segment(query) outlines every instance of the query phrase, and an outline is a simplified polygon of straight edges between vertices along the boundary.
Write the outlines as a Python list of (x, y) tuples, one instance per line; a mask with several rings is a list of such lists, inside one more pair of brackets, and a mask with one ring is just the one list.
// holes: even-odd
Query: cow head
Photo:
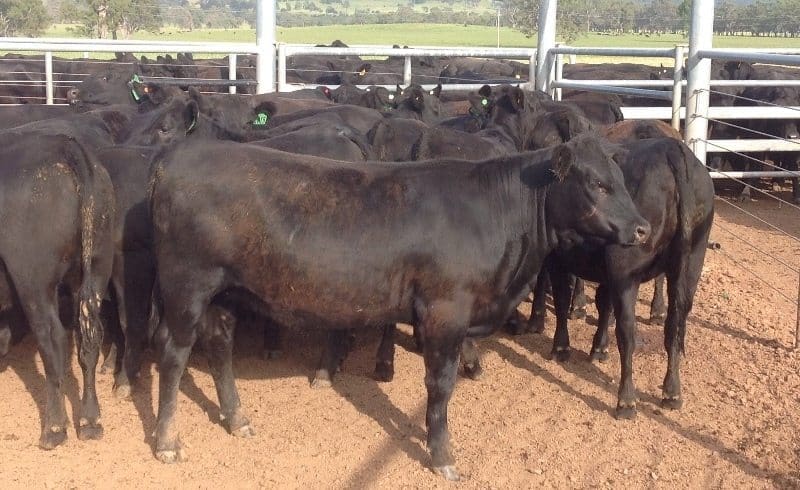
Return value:
[(549, 170), (552, 175), (552, 184), (547, 192), (546, 205), (546, 221), (552, 227), (559, 246), (568, 248), (588, 240), (602, 243), (628, 245), (640, 245), (646, 241), (651, 231), (649, 223), (641, 216), (626, 189), (623, 175), (613, 156), (598, 137), (591, 135), (579, 135), (569, 142), (553, 148)]
[(528, 135), (526, 149), (533, 150), (557, 145), (569, 141), (579, 134), (589, 131), (593, 129), (591, 123), (576, 112), (565, 107), (564, 110), (555, 111), (537, 115), (533, 127), (532, 134)]
[(178, 97), (174, 97), (160, 107), (138, 116), (136, 121), (129, 125), (129, 131), (124, 137), (124, 143), (132, 145), (143, 145), (147, 146), (172, 144), (183, 139), (197, 129), (200, 116), (199, 106), (196, 101), (186, 95)]

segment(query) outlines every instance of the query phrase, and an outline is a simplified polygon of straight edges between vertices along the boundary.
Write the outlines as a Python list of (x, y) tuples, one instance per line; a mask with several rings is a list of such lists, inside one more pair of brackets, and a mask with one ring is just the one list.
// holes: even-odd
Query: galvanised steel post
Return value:
[(276, 13), (275, 5), (276, 0), (257, 0), (256, 18), (256, 42), (258, 51), (257, 66), (257, 94), (266, 93), (275, 91), (275, 73)]
[[(237, 54), (231, 53), (229, 56), (229, 80), (233, 81), (237, 80)], [(229, 94), (237, 94), (237, 89), (235, 85), (231, 85), (229, 88)]]
[(46, 104), (51, 105), (54, 103), (54, 95), (53, 72), (53, 55), (52, 51), (46, 51), (45, 54), (45, 74)]
[(537, 59), (535, 83), (536, 89), (546, 93), (550, 93), (549, 83), (553, 73), (553, 63), (554, 57), (549, 50), (555, 46), (556, 26), (557, 0), (540, 0), (537, 51)]
[(405, 56), (404, 60), (404, 64), (403, 81), (404, 86), (409, 86), (411, 83), (412, 75), (411, 71), (412, 67), (411, 61), (411, 56)]
[(693, 151), (699, 160), (705, 164), (706, 160), (707, 118), (709, 102), (709, 85), (711, 70), (711, 59), (701, 59), (698, 55), (698, 51), (712, 48), (714, 11), (714, 0), (693, 0), (692, 7), (692, 15), (689, 34), (689, 50), (687, 62), (686, 127), (684, 137), (685, 142)]
[(676, 131), (680, 131), (680, 110), (682, 103), (682, 89), (683, 67), (685, 52), (685, 46), (677, 45), (675, 48), (674, 65), (673, 84), (672, 95), (673, 93), (672, 108), (672, 118), (671, 122), (672, 126)]

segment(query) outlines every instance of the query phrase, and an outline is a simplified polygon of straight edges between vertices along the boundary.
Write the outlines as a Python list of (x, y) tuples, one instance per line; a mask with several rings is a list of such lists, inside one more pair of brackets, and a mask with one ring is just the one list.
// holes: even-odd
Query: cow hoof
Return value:
[(78, 439), (83, 441), (88, 440), (98, 440), (102, 439), (104, 431), (102, 424), (98, 422), (90, 422), (85, 419), (81, 419), (77, 431)]
[(67, 437), (66, 428), (54, 426), (49, 431), (45, 431), (42, 435), (39, 442), (39, 447), (46, 450), (51, 450), (64, 443)]
[(544, 316), (533, 316), (529, 321), (529, 331), (533, 333), (540, 334), (544, 332), (545, 320)]
[(263, 352), (262, 357), (265, 360), (274, 360), (280, 358), (282, 355), (282, 350), (269, 350), (265, 349)]
[(376, 363), (375, 370), (373, 376), (374, 379), (379, 382), (389, 382), (393, 380), (394, 373), (394, 369), (392, 364), (386, 363)]
[(321, 370), (316, 373), (314, 378), (311, 383), (311, 388), (316, 389), (323, 389), (332, 387), (332, 382), (327, 372)]
[(451, 465), (445, 465), (447, 466), (434, 467), (433, 472), (443, 477), (449, 481), (460, 481), (461, 477), (458, 471), (455, 466)]
[(597, 361), (598, 362), (604, 362), (608, 360), (608, 349), (593, 349), (591, 354), (590, 361), (593, 362)]
[(661, 313), (657, 314), (651, 314), (649, 321), (650, 325), (663, 325), (665, 320), (665, 314)]
[(464, 364), (464, 376), (472, 380), (476, 381), (481, 379), (483, 375), (483, 370), (480, 364), (476, 362), (472, 364)]
[(678, 410), (682, 408), (683, 402), (682, 398), (670, 398), (664, 397), (661, 402), (661, 407), (666, 409), (673, 410)]
[(156, 452), (156, 458), (161, 462), (167, 464), (172, 464), (180, 462), (184, 462), (188, 461), (188, 455), (181, 447), (176, 450), (162, 450)]
[(627, 406), (621, 404), (617, 406), (615, 413), (615, 418), (619, 420), (632, 420), (636, 418), (637, 412), (635, 404)]
[(585, 307), (580, 307), (582, 308), (576, 308), (571, 311), (569, 315), (570, 320), (571, 319), (581, 319), (586, 317), (586, 312)]
[(132, 395), (132, 389), (130, 384), (121, 384), (123, 385), (118, 385), (113, 388), (113, 396), (118, 399), (123, 400), (130, 399)]
[(230, 431), (231, 435), (242, 438), (247, 438), (255, 436), (255, 431), (249, 423), (248, 423), (236, 429)]
[(557, 347), (552, 351), (551, 356), (552, 359), (557, 361), (557, 362), (561, 363), (569, 361), (571, 355), (571, 351), (569, 347)]

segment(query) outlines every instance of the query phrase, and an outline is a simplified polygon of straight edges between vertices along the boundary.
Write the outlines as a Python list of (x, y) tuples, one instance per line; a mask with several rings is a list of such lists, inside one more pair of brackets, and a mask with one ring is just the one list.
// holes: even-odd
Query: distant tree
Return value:
[(4, 36), (13, 36), (17, 35), (28, 36), (38, 36), (49, 25), (50, 21), (49, 17), (41, 0), (0, 0), (0, 33)]
[(163, 24), (162, 14), (159, 5), (151, 0), (76, 0), (72, 2), (62, 2), (62, 16), (71, 21), (81, 24), (80, 31), (85, 35), (93, 37), (118, 39), (127, 37), (135, 32), (142, 31), (158, 32)]
[[(587, 32), (587, 20), (588, 0), (562, 0), (558, 3), (557, 22), (557, 32), (560, 39), (569, 42), (573, 41), (579, 36)], [(539, 7), (539, 0), (508, 0), (506, 3), (512, 27), (529, 36), (538, 31)]]

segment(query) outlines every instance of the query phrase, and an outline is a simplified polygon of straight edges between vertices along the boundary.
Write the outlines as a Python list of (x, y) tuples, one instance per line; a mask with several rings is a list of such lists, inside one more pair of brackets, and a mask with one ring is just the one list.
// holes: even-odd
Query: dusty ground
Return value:
[[(620, 364), (614, 351), (606, 364), (589, 364), (587, 354), (593, 329), (582, 321), (572, 322), (573, 358), (567, 365), (549, 360), (553, 323), (550, 315), (546, 335), (496, 336), (481, 343), (486, 374), (482, 381), (460, 380), (449, 408), (459, 467), (467, 478), (462, 488), (556, 487), (673, 488), (800, 488), (800, 353), (792, 351), (798, 276), (739, 240), (745, 240), (791, 264), (800, 267), (800, 245), (718, 199), (718, 219), (712, 237), (723, 249), (709, 253), (687, 332), (687, 355), (681, 371), (686, 405), (680, 412), (660, 410), (660, 385), (666, 365), (661, 328), (641, 323), (635, 378), (640, 395), (639, 416), (634, 422), (613, 419)], [(258, 434), (247, 440), (230, 437), (218, 423), (216, 395), (202, 355), (196, 354), (183, 381), (179, 404), (179, 425), (190, 452), (190, 462), (170, 467), (155, 461), (152, 452), (157, 375), (150, 366), (132, 402), (111, 397), (111, 376), (101, 374), (98, 385), (106, 433), (102, 442), (80, 442), (71, 429), (66, 445), (48, 453), (36, 447), (43, 401), (43, 369), (30, 335), (0, 365), (0, 479), (4, 488), (143, 487), (442, 487), (447, 485), (425, 468), (423, 368), (420, 356), (410, 351), (409, 329), (404, 329), (397, 355), (395, 381), (382, 385), (370, 380), (377, 335), (362, 335), (331, 390), (310, 390), (309, 381), (321, 344), (321, 334), (289, 333), (285, 357), (272, 361), (261, 360), (258, 336), (244, 333), (237, 340), (236, 376), (241, 397)], [(762, 200), (740, 206), (800, 237), (800, 211)], [(79, 369), (75, 361), (67, 388), (71, 402), (76, 399)], [(649, 287), (641, 292), (639, 315), (646, 319)], [(764, 282), (747, 273), (742, 266), (757, 272)], [(792, 299), (788, 303), (773, 288)]]

